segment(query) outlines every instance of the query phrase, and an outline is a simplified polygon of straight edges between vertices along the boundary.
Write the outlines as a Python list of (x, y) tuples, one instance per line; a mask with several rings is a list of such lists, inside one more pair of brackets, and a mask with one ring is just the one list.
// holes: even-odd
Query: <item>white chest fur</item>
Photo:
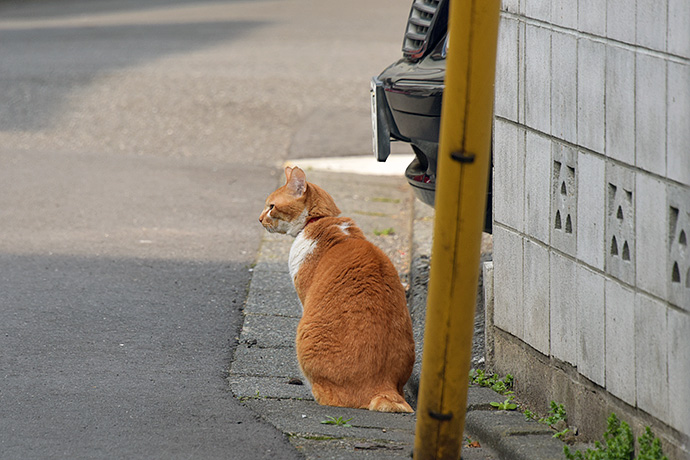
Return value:
[(308, 256), (313, 252), (316, 247), (316, 241), (304, 236), (304, 232), (300, 232), (297, 236), (291, 247), (289, 255), (289, 268), (290, 274), (294, 284), (295, 278), (300, 268), (300, 267)]

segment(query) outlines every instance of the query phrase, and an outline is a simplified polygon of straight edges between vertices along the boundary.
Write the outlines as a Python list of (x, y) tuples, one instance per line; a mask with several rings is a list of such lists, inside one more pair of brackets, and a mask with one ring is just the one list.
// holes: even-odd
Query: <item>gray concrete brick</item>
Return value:
[(550, 2), (546, 2), (539, 0), (523, 0), (525, 5), (525, 16), (535, 19), (541, 20), (546, 22), (550, 22), (551, 18), (551, 9)]
[(302, 374), (299, 368), (294, 348), (260, 348), (255, 346), (249, 347), (241, 344), (237, 348), (235, 354), (235, 360), (232, 366), (232, 372), (236, 375), (266, 377), (295, 378), (302, 378)]
[(550, 265), (548, 248), (525, 239), (524, 249), (524, 341), (548, 357), (550, 353), (549, 292), (550, 274)]
[(605, 386), (605, 280), (603, 275), (592, 271), (579, 264), (576, 269), (577, 285), (576, 295), (577, 299), (577, 366), (579, 373), (601, 386)]
[(638, 293), (635, 299), (635, 338), (634, 342), (636, 361), (636, 384), (637, 404), (639, 408), (662, 420), (667, 420), (669, 404), (668, 396), (667, 335), (667, 310), (664, 304), (652, 298)]
[(549, 243), (550, 231), (550, 198), (551, 192), (550, 175), (545, 173), (552, 170), (551, 149), (551, 141), (547, 138), (528, 131), (526, 135), (525, 164), (525, 233), (547, 244)]
[(666, 172), (666, 65), (663, 59), (640, 53), (637, 55), (636, 70), (636, 125), (635, 136), (636, 166), (646, 170), (664, 176)]
[(519, 81), (518, 74), (518, 21), (501, 16), (500, 23), (497, 52), (496, 67), (495, 102), (494, 107), (495, 115), (506, 118), (513, 121), (518, 121), (518, 85)]
[(602, 37), (606, 35), (606, 2), (599, 0), (578, 0), (578, 30), (596, 35)]
[(578, 6), (577, 2), (566, 0), (551, 0), (551, 23), (565, 28), (576, 29), (578, 25)]
[(686, 0), (668, 0), (668, 24), (667, 49), (669, 53), (688, 58), (690, 58), (690, 27), (688, 27), (688, 23), (690, 16), (690, 3)]
[(636, 220), (635, 238), (636, 284), (639, 288), (662, 298), (666, 298), (668, 277), (667, 269), (669, 214), (663, 203), (667, 202), (665, 184), (652, 176), (645, 173), (637, 173), (635, 182), (636, 192), (635, 216)]
[(520, 231), (524, 230), (524, 146), (524, 130), (512, 124), (496, 119), (494, 126), (494, 186), (493, 195), (494, 203), (493, 218), (498, 222), (503, 223)]
[(607, 280), (605, 290), (606, 314), (605, 326), (606, 380), (606, 388), (609, 392), (631, 405), (636, 406), (636, 392), (635, 373), (636, 359), (634, 347), (635, 335), (635, 329), (634, 292), (624, 287), (618, 282), (614, 280)]
[(670, 425), (686, 435), (690, 433), (690, 398), (688, 398), (688, 377), (690, 373), (690, 335), (690, 314), (672, 309), (668, 309), (668, 332), (669, 336), (668, 349), (669, 399)]
[(579, 145), (602, 154), (605, 150), (605, 47), (603, 43), (593, 41), (586, 38), (580, 38), (578, 42), (577, 97), (577, 133)]
[(471, 385), (468, 390), (467, 409), (468, 411), (481, 410), (493, 410), (490, 402), (498, 401), (501, 395), (490, 388)]
[[(557, 32), (552, 32), (551, 59), (551, 135), (573, 143), (577, 142), (577, 40), (574, 35)], [(566, 0), (567, 4), (574, 5), (574, 3)]]
[(251, 344), (258, 347), (272, 347), (279, 348), (294, 347), (297, 326), (299, 322), (299, 318), (268, 315), (246, 315), (240, 339), (242, 343)]
[[(404, 442), (409, 442), (414, 435), (415, 418), (413, 414), (395, 414), (348, 408), (326, 406), (322, 406), (312, 401), (249, 399), (246, 404), (258, 412), (280, 430), (286, 433), (297, 433), (330, 436), (335, 437), (349, 437), (363, 439), (375, 439)], [(351, 427), (345, 427), (320, 423), (328, 417), (351, 419)]]
[(667, 4), (668, 0), (637, 0), (636, 29), (636, 42), (638, 45), (660, 51), (666, 50), (667, 12)]
[(606, 46), (606, 105), (605, 109), (606, 123), (606, 156), (634, 166), (635, 142), (635, 53), (629, 50), (612, 46)]
[[(526, 57), (525, 59), (526, 49), (526, 24), (523, 22), (519, 22), (518, 25), (518, 102), (518, 122), (522, 124), (526, 124), (526, 111), (525, 104), (526, 82), (525, 84), (526, 76), (525, 65)], [(520, 6), (524, 7), (524, 2), (522, 2)]]
[(556, 142), (552, 142), (552, 166), (551, 189), (550, 240), (552, 246), (570, 255), (575, 256), (577, 249), (577, 212), (578, 190), (578, 179), (577, 152), (570, 146)]
[(668, 121), (667, 158), (667, 177), (686, 185), (690, 185), (690, 156), (687, 151), (690, 144), (690, 89), (690, 65), (668, 62), (668, 68), (667, 117)]
[(579, 152), (578, 165), (579, 174), (577, 175), (578, 189), (584, 192), (578, 194), (577, 205), (577, 258), (600, 270), (604, 270), (605, 238), (605, 192), (606, 188), (605, 177), (605, 163), (602, 157), (584, 152)]
[(617, 40), (630, 44), (634, 44), (636, 36), (635, 26), (636, 22), (636, 3), (628, 0), (606, 0), (607, 8), (606, 19), (607, 27), (606, 32), (608, 37)]
[[(561, 459), (563, 450), (562, 443), (553, 438), (553, 431), (547, 426), (530, 420), (526, 420), (524, 416), (518, 412), (500, 411), (495, 412), (481, 411), (472, 411), (467, 413), (466, 424), (481, 439), (488, 443), (500, 453), (500, 458), (515, 460), (542, 458), (543, 459)], [(465, 454), (463, 449), (463, 459)]]
[(506, 11), (517, 14), (520, 13), (520, 1), (518, 0), (502, 0), (502, 4), (501, 9), (504, 11)]
[(635, 246), (636, 231), (635, 226), (635, 176), (632, 170), (607, 162), (606, 167), (606, 180), (607, 186), (606, 195), (606, 212), (605, 269), (607, 273), (631, 285), (635, 284), (635, 265), (636, 261)]
[(284, 377), (265, 377), (245, 376), (232, 374), (227, 378), (234, 396), (241, 399), (262, 399), (268, 397), (275, 399), (289, 398), (303, 400), (314, 400), (310, 388), (305, 379), (301, 378), (304, 384), (300, 385), (290, 384), (291, 379)]
[(576, 264), (570, 260), (552, 251), (550, 257), (550, 321), (551, 355), (575, 366), (577, 365), (577, 293)]
[[(245, 313), (250, 314), (261, 314), (268, 315), (289, 316), (299, 318), (302, 313), (302, 308), (291, 280), (289, 273), (263, 270), (258, 269), (258, 264), (254, 271), (252, 283), (256, 282), (257, 289), (251, 289), (248, 296), (245, 307)], [(285, 260), (281, 263), (286, 265)]]
[(494, 270), (494, 325), (518, 337), (523, 337), (523, 240), (518, 234), (500, 227), (496, 227), (493, 234), (494, 242), (493, 250)]
[(278, 271), (288, 272), (287, 261), (291, 246), (294, 239), (288, 236), (280, 234), (273, 234), (266, 232), (260, 248), (258, 258), (263, 263), (271, 264)]
[[(550, 134), (551, 119), (551, 76), (550, 72), (551, 66), (551, 32), (546, 29), (527, 24), (525, 42), (525, 114), (527, 126), (531, 127), (546, 134)], [(549, 2), (539, 2), (547, 4)]]

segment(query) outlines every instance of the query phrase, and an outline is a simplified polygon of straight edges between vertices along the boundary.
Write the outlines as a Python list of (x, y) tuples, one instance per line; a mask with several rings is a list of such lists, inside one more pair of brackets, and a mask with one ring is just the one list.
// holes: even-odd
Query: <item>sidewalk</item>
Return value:
[[(413, 447), (416, 416), (412, 414), (389, 414), (360, 410), (316, 405), (298, 367), (294, 346), (294, 335), (302, 311), (288, 272), (287, 259), (293, 238), (266, 233), (258, 255), (244, 311), (245, 318), (229, 377), (230, 387), (235, 396), (288, 436), (291, 443), (309, 459), (410, 459)], [(332, 195), (345, 216), (352, 217), (371, 240), (389, 255), (409, 290), (408, 301), (413, 317), (417, 356), (413, 374), (406, 388), (406, 397), (414, 408), (420, 372), (426, 286), (433, 222), (433, 210), (415, 199), (405, 180), (397, 176), (369, 176), (346, 173), (306, 170), (308, 180), (320, 185)], [(486, 388), (470, 387), (462, 457), (467, 460), (480, 459), (563, 459), (562, 442), (552, 438), (553, 431), (545, 426), (525, 419), (521, 413), (496, 411), (489, 406), (491, 401), (504, 401), (504, 397)], [(481, 367), (483, 361), (483, 308), (478, 308), (472, 366)], [(329, 417), (349, 420), (350, 427), (323, 424)], [(481, 447), (467, 447), (468, 440), (480, 442)]]

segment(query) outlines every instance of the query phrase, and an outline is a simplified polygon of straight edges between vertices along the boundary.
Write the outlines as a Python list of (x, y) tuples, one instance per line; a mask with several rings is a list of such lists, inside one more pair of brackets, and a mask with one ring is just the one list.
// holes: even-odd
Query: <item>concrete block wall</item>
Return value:
[(572, 372), (573, 379), (609, 396), (666, 430), (665, 439), (687, 455), (690, 431), (690, 211), (690, 2), (683, 0), (504, 0), (499, 31), (494, 129), (494, 326), (507, 336)]

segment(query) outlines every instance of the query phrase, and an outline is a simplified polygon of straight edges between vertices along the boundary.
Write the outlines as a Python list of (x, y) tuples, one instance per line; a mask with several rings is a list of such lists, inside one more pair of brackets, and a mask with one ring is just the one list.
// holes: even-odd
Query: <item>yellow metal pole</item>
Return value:
[(446, 67), (446, 78), (442, 110), (435, 207), (436, 211), (424, 343), (414, 454), (416, 460), (460, 459), (466, 409), (480, 251), (489, 167), (496, 53), (500, 0), (450, 0), (449, 21), (449, 43)]

